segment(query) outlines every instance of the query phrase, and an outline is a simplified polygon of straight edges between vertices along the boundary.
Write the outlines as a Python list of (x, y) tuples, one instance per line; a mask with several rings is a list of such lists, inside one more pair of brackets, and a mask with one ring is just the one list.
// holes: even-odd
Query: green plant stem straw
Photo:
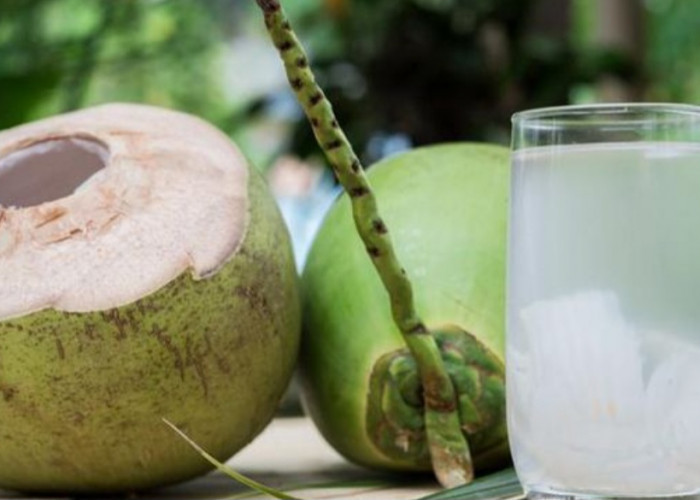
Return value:
[(473, 478), (473, 468), (469, 447), (461, 429), (455, 389), (445, 367), (435, 338), (420, 319), (415, 309), (411, 284), (395, 253), (387, 226), (379, 215), (375, 197), (357, 157), (334, 115), (331, 105), (316, 82), (304, 50), (292, 29), (278, 0), (255, 0), (263, 12), (267, 29), (282, 58), (289, 82), (311, 123), (316, 139), (326, 155), (337, 177), (350, 197), (355, 225), (370, 257), (389, 295), (393, 318), (419, 368), (423, 391), (426, 430), (433, 469), (442, 485), (449, 487), (470, 482)]

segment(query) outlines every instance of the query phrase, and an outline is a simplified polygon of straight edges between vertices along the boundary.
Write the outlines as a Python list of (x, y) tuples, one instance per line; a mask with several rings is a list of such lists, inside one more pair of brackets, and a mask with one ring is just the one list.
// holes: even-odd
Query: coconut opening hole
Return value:
[(107, 147), (97, 140), (73, 137), (67, 137), (38, 142), (0, 158), (0, 206), (9, 207), (25, 208), (56, 200), (71, 195), (90, 178), (105, 167), (109, 153)]

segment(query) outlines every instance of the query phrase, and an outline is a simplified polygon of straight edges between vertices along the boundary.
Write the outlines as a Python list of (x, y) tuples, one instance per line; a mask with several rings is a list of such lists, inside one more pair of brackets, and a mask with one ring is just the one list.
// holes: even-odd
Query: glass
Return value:
[(700, 493), (700, 107), (664, 104), (623, 104), (552, 108), (520, 112), (513, 117), (512, 167), (507, 280), (507, 405), (509, 437), (516, 470), (529, 498), (646, 498), (696, 496)]

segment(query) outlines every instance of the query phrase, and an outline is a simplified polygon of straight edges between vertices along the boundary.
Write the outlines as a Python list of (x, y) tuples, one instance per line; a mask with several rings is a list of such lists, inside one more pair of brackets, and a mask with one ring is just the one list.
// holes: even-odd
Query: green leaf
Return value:
[(236, 481), (262, 494), (268, 495), (274, 498), (285, 500), (300, 500), (298, 498), (262, 484), (237, 472), (219, 461), (207, 452), (176, 426), (163, 417), (163, 422), (171, 428), (191, 446), (204, 458), (219, 470)]
[(470, 484), (456, 487), (423, 497), (418, 500), (471, 500), (494, 499), (520, 500), (525, 498), (524, 492), (512, 467), (477, 479)]

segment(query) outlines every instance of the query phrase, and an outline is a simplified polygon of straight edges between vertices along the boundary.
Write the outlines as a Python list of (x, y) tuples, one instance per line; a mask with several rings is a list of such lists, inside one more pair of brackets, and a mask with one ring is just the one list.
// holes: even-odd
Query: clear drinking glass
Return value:
[(629, 498), (677, 497), (700, 494), (700, 107), (666, 104), (621, 104), (551, 108), (521, 112), (513, 117), (512, 170), (507, 283), (507, 398), (509, 437), (516, 470), (530, 498), (624, 497)]

